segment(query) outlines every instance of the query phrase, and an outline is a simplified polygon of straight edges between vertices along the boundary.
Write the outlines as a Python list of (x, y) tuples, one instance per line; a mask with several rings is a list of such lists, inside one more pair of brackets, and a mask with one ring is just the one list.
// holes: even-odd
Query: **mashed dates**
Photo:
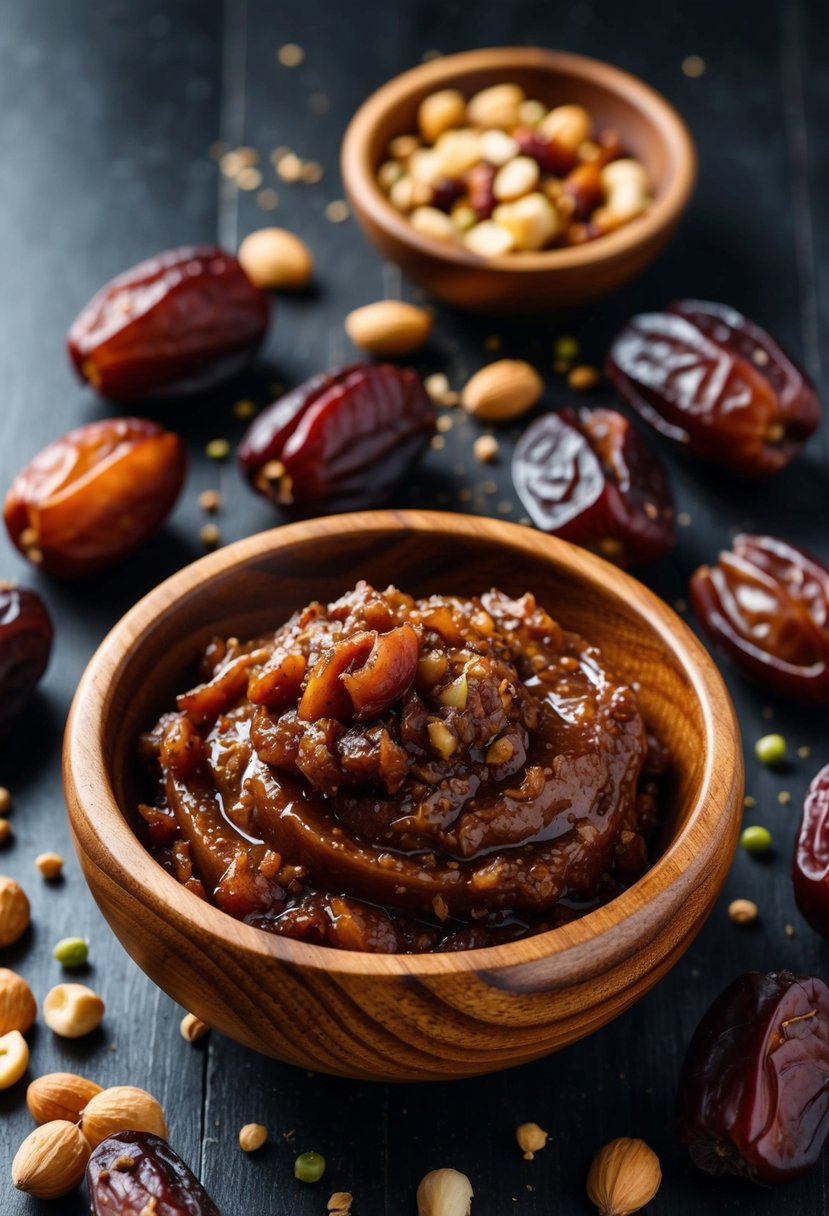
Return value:
[(165, 714), (140, 743), (157, 783), (155, 802), (140, 806), (155, 857), (185, 885), (230, 914), (273, 933), (353, 950), (417, 952), (489, 946), (559, 925), (617, 894), (648, 867), (646, 840), (656, 823), (655, 781), (666, 766), (666, 755), (648, 736), (632, 689), (614, 680), (596, 646), (565, 630), (528, 593), (515, 601), (496, 590), (473, 599), (433, 596), (419, 601), (391, 587), (382, 592), (362, 583), (333, 604), (312, 603), (273, 634), (250, 641), (214, 639), (201, 657), (201, 684), (177, 698), (177, 711)]

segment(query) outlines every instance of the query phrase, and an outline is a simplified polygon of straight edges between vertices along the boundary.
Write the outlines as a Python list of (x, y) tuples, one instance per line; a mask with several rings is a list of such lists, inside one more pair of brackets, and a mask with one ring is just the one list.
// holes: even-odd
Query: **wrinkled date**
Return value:
[(820, 405), (813, 385), (766, 332), (735, 310), (724, 305), (698, 301), (681, 301), (671, 304), (667, 312), (636, 315), (612, 343), (606, 370), (623, 399), (664, 435), (684, 445), (695, 454), (745, 477), (768, 476), (787, 465), (820, 423)]
[(186, 456), (181, 438), (152, 422), (137, 418), (119, 418), (86, 424), (48, 445), (15, 478), (5, 499), (4, 518), (9, 535), (21, 553), (46, 572), (63, 578), (97, 571), (138, 546), (160, 527), (179, 494), (186, 472)]
[(435, 430), (434, 410), (416, 371), (387, 364), (355, 364), (317, 375), (285, 395), (256, 418), (239, 445), (238, 458), (240, 470), (254, 488), (276, 504), (296, 515), (366, 506), (385, 500), (393, 491)]
[(32, 590), (0, 581), (0, 731), (4, 730), (23, 707), (46, 669), (51, 649), (53, 630), (50, 618), (40, 597)]
[(795, 901), (802, 915), (817, 932), (829, 938), (829, 764), (812, 779), (804, 804), (800, 828), (794, 852), (792, 872)]
[(733, 550), (722, 552), (716, 565), (699, 567), (691, 577), (690, 596), (697, 616), (714, 642), (720, 646), (741, 671), (778, 693), (804, 701), (829, 703), (829, 570), (811, 556), (787, 542), (766, 536), (738, 535), (733, 542)]
[(675, 540), (673, 506), (667, 478), (660, 462), (628, 420), (615, 410), (585, 408), (577, 412), (569, 409), (541, 417), (530, 426), (517, 443), (511, 471), (516, 491), (537, 528), (591, 549), (622, 566), (637, 565), (656, 560), (671, 548)]
[(188, 1167), (163, 1139), (152, 1134), (132, 1131), (124, 1131), (109, 1137), (96, 1147), (89, 1160), (86, 1173), (92, 1216), (140, 1216), (144, 1213), (153, 1216), (220, 1216), (219, 1210)]
[(767, 974), (756, 972), (741, 975), (712, 1004), (694, 1033), (681, 1071), (678, 1106), (678, 1132), (696, 1165), (710, 1173), (735, 1173), (758, 1181), (781, 1182), (797, 1176), (816, 1164), (829, 1133), (829, 990), (820, 978), (796, 976), (786, 971)]
[(83, 310), (70, 328), (67, 341), (69, 354), (80, 376), (105, 397), (127, 401), (206, 390), (235, 374), (244, 366), (264, 338), (270, 311), (269, 297), (250, 282), (237, 259), (214, 245), (173, 249), (144, 261), (106, 284)]

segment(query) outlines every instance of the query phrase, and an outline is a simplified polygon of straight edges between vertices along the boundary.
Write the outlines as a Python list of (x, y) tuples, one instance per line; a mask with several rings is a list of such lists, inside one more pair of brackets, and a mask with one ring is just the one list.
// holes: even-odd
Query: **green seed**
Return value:
[(767, 765), (774, 765), (779, 764), (785, 759), (787, 746), (784, 738), (778, 734), (769, 734), (758, 739), (755, 745), (755, 754), (758, 760)]
[(580, 351), (580, 346), (577, 340), (571, 336), (560, 336), (554, 341), (553, 348), (554, 358), (563, 362), (573, 362), (578, 358)]
[(87, 962), (89, 950), (89, 944), (87, 940), (79, 937), (70, 937), (59, 940), (53, 950), (53, 957), (65, 967), (76, 967), (81, 966)]
[(230, 451), (230, 447), (229, 442), (225, 439), (213, 439), (207, 443), (205, 451), (209, 458), (219, 461), (227, 459)]
[(772, 849), (773, 841), (771, 833), (764, 827), (757, 825), (745, 827), (741, 835), (741, 845), (748, 852), (754, 855), (760, 855), (768, 853)]
[(325, 1170), (325, 1159), (320, 1153), (310, 1151), (301, 1154), (296, 1158), (294, 1166), (294, 1174), (298, 1180), (308, 1183), (313, 1183), (320, 1180)]

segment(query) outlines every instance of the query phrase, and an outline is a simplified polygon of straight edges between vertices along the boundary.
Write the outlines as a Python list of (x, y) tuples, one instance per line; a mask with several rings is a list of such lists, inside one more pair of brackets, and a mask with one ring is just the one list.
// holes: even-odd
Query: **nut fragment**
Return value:
[(48, 881), (52, 881), (56, 879), (61, 875), (64, 863), (63, 857), (56, 853), (52, 852), (48, 852), (38, 855), (35, 859), (34, 864), (44, 878)]
[(12, 802), (10, 791), (5, 786), (0, 786), (0, 815), (5, 816), (11, 808)]
[(163, 1111), (157, 1100), (145, 1090), (130, 1086), (118, 1086), (105, 1089), (93, 1097), (83, 1111), (81, 1126), (84, 1134), (93, 1148), (114, 1133), (127, 1129), (134, 1131), (148, 1132), (167, 1139), (168, 1133)]
[(524, 361), (503, 359), (490, 364), (480, 370), (468, 381), (461, 394), (461, 403), (468, 412), (486, 421), (506, 421), (522, 415), (534, 406), (540, 397), (544, 386), (542, 378), (530, 364)]
[(383, 300), (354, 310), (345, 318), (345, 327), (349, 337), (356, 346), (373, 354), (384, 356), (406, 355), (417, 350), (427, 341), (432, 325), (431, 315), (423, 309), (401, 301)]
[(306, 286), (312, 277), (314, 265), (312, 254), (305, 243), (298, 237), (286, 229), (275, 227), (268, 227), (250, 233), (241, 243), (238, 254), (238, 259), (249, 278), (258, 287), (275, 290), (301, 288)]
[(26, 1095), (27, 1105), (32, 1116), (39, 1125), (56, 1120), (66, 1120), (72, 1123), (78, 1123), (87, 1104), (98, 1094), (102, 1092), (102, 1087), (90, 1080), (79, 1075), (62, 1072), (55, 1072), (38, 1077), (29, 1084)]
[(28, 898), (23, 890), (15, 880), (6, 876), (0, 876), (0, 948), (11, 945), (19, 939), (28, 927), (30, 911)]
[(475, 94), (470, 100), (467, 107), (468, 120), (485, 129), (494, 128), (509, 129), (517, 125), (520, 106), (525, 99), (524, 91), (518, 84), (504, 83), (489, 87)]
[(759, 914), (759, 910), (757, 904), (750, 900), (746, 899), (734, 899), (728, 906), (728, 914), (732, 921), (740, 925), (747, 925), (757, 921)]
[(243, 1126), (239, 1132), (239, 1144), (241, 1149), (247, 1153), (254, 1152), (263, 1146), (267, 1139), (268, 1135), (267, 1128), (263, 1125), (255, 1123), (250, 1123)]
[(597, 368), (589, 365), (579, 365), (571, 369), (567, 377), (567, 383), (569, 387), (577, 391), (586, 391), (595, 387), (601, 379), (601, 375)]
[(22, 1143), (13, 1161), (11, 1172), (15, 1187), (38, 1198), (49, 1199), (64, 1196), (81, 1183), (90, 1154), (90, 1147), (80, 1129), (69, 1121), (55, 1120), (35, 1129)]
[(609, 1143), (597, 1154), (592, 1163), (587, 1177), (587, 1195), (598, 1208), (601, 1216), (628, 1216), (643, 1207), (656, 1194), (661, 1182), (661, 1170), (657, 1156), (643, 1140), (631, 1138), (619, 1138)]
[(490, 463), (495, 461), (498, 455), (499, 449), (498, 441), (492, 435), (481, 435), (476, 438), (473, 445), (473, 451), (476, 459), (482, 463)]
[(209, 1030), (209, 1026), (195, 1015), (191, 1013), (187, 1013), (182, 1019), (180, 1025), (180, 1032), (183, 1038), (190, 1042), (196, 1042), (205, 1036)]
[(33, 1023), (37, 1010), (36, 1002), (27, 981), (11, 970), (0, 967), (0, 1035), (4, 1035), (13, 1030), (25, 1033)]
[(19, 1030), (11, 1030), (0, 1037), (0, 1091), (9, 1088), (17, 1082), (25, 1073), (29, 1060), (29, 1050), (28, 1045)]
[(529, 1122), (519, 1125), (516, 1129), (516, 1138), (525, 1160), (532, 1160), (535, 1153), (543, 1149), (546, 1145), (549, 1134), (536, 1123)]
[(428, 1173), (420, 1182), (417, 1192), (418, 1216), (471, 1216), (471, 1202), (474, 1193), (468, 1177), (455, 1169), (443, 1168)]
[(352, 1193), (339, 1191), (332, 1194), (329, 1199), (327, 1205), (327, 1212), (332, 1214), (332, 1216), (350, 1216), (351, 1208), (353, 1197)]
[(59, 1036), (69, 1038), (79, 1038), (93, 1031), (100, 1023), (104, 1015), (105, 1007), (103, 1000), (89, 988), (83, 985), (74, 983), (61, 983), (52, 988), (43, 1002), (43, 1018), (47, 1025)]
[(443, 132), (453, 127), (463, 126), (466, 116), (466, 103), (462, 94), (457, 89), (445, 89), (429, 95), (421, 103), (418, 110), (418, 125), (425, 142), (434, 143)]

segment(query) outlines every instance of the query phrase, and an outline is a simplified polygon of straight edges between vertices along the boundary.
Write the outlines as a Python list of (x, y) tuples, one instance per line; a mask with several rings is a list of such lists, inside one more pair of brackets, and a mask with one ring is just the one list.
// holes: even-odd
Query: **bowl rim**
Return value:
[[(457, 53), (426, 62), (397, 75), (377, 89), (361, 104), (346, 128), (341, 151), (341, 172), (346, 191), (354, 206), (391, 237), (424, 255), (461, 267), (522, 274), (608, 263), (641, 243), (645, 243), (676, 222), (690, 199), (697, 176), (697, 154), (691, 134), (676, 109), (658, 92), (635, 75), (606, 62), (575, 53), (539, 47), (492, 47)], [(445, 87), (459, 76), (498, 66), (499, 60), (507, 71), (510, 66), (547, 69), (553, 74), (565, 70), (630, 99), (642, 109), (673, 155), (673, 176), (664, 194), (639, 218), (600, 238), (571, 248), (484, 257), (418, 232), (390, 203), (377, 183), (368, 150), (371, 133), (380, 117), (426, 86)]]
[[(387, 510), (343, 514), (283, 525), (237, 541), (182, 568), (145, 595), (110, 630), (90, 660), (78, 684), (67, 721), (63, 750), (63, 775), (70, 825), (80, 859), (131, 894), (136, 882), (180, 929), (215, 936), (237, 953), (341, 976), (439, 978), (468, 973), (493, 973), (545, 959), (569, 960), (574, 968), (599, 958), (598, 944), (604, 937), (613, 947), (613, 962), (621, 961), (630, 942), (625, 930), (644, 915), (651, 924), (649, 937), (670, 920), (683, 895), (670, 893), (672, 881), (690, 870), (701, 874), (718, 833), (711, 831), (732, 804), (735, 818), (729, 834), (735, 846), (741, 793), (742, 756), (736, 715), (721, 675), (700, 641), (665, 602), (636, 579), (594, 554), (562, 540), (507, 521), (437, 511)], [(413, 954), (353, 952), (272, 935), (239, 921), (187, 890), (155, 860), (135, 834), (117, 802), (105, 761), (104, 710), (133, 645), (152, 628), (152, 621), (197, 587), (244, 566), (306, 542), (356, 532), (383, 534), (407, 532), (491, 540), (536, 559), (546, 551), (552, 565), (566, 565), (571, 573), (628, 602), (681, 662), (701, 708), (705, 734), (705, 762), (699, 793), (680, 833), (639, 880), (612, 901), (566, 925), (508, 943), (458, 952)], [(732, 769), (731, 785), (716, 799), (714, 773), (724, 751)], [(81, 847), (79, 825), (95, 843), (93, 857)], [(91, 738), (88, 722), (96, 724)]]

